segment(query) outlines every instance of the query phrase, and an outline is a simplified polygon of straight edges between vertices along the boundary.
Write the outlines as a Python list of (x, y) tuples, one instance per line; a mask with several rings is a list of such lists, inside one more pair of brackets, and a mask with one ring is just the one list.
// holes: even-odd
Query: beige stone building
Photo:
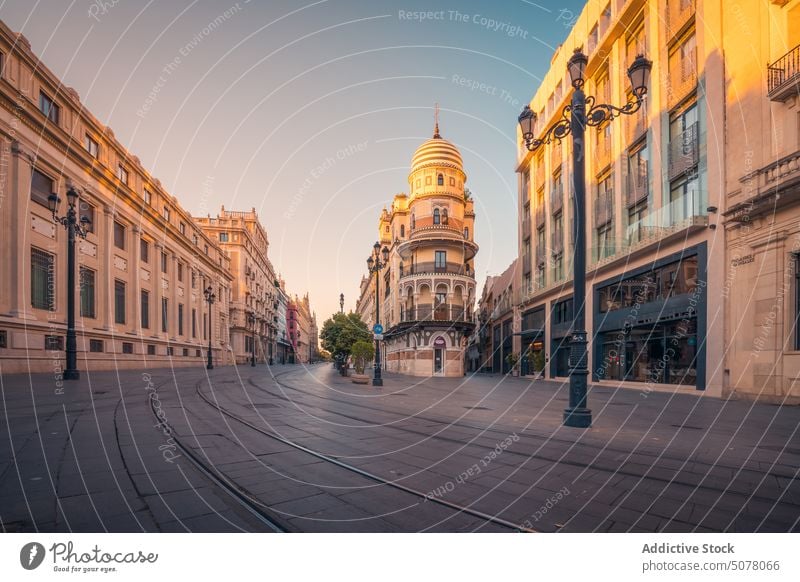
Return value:
[[(114, 136), (112, 130), (98, 121), (82, 104), (76, 91), (63, 85), (32, 52), (27, 40), (0, 21), (0, 224), (2, 241), (0, 295), (0, 372), (52, 372), (57, 378), (64, 365), (67, 283), (67, 234), (48, 209), (48, 195), (56, 192), (64, 201), (59, 213), (64, 214), (68, 184), (80, 191), (79, 214), (89, 219), (87, 239), (78, 239), (76, 277), (76, 319), (79, 370), (204, 365), (210, 336), (216, 366), (246, 361), (250, 351), (247, 312), (257, 318), (257, 360), (264, 363), (279, 353), (284, 362), (290, 345), (285, 335), (286, 295), (275, 287), (277, 279), (267, 256), (268, 238), (255, 213), (222, 211), (217, 217), (195, 220)], [(203, 292), (210, 287), (216, 298), (210, 309)]]
[[(114, 133), (84, 108), (76, 91), (65, 86), (35, 57), (26, 39), (0, 24), (0, 191), (3, 201), (0, 215), (2, 235), (0, 311), (0, 365), (3, 373), (59, 371), (63, 367), (66, 320), (67, 231), (54, 222), (46, 200), (51, 191), (65, 200), (68, 184), (74, 184), (81, 194), (79, 214), (91, 220), (87, 238), (78, 242), (76, 279), (79, 283), (77, 322), (79, 368), (88, 370), (166, 365), (202, 365), (210, 332), (217, 363), (226, 363), (230, 290), (229, 261), (219, 247), (194, 225), (191, 217), (161, 185), (114, 137)], [(210, 313), (202, 291), (210, 285), (218, 298)]]
[[(474, 241), (474, 202), (465, 186), (467, 178), (460, 153), (454, 145), (441, 137), (437, 124), (433, 137), (422, 144), (413, 155), (408, 181), (410, 193), (396, 194), (390, 208), (382, 212), (378, 223), (380, 245), (389, 249), (389, 261), (380, 274), (380, 322), (384, 329), (384, 340), (381, 344), (383, 364), (388, 370), (420, 376), (436, 375), (461, 376), (465, 371), (465, 351), (467, 339), (474, 329), (473, 313), (475, 301), (474, 260), (478, 247)], [(375, 322), (375, 275), (361, 281), (361, 293), (356, 310), (371, 328)]]
[(726, 170), (723, 185), (725, 196), (725, 281), (722, 292), (713, 295), (725, 298), (725, 331), (728, 342), (724, 368), (726, 389), (736, 395), (779, 403), (800, 404), (800, 164), (800, 0), (764, 2), (744, 2), (722, 6), (722, 17), (726, 23), (715, 31), (722, 39), (718, 54), (724, 55), (726, 108), (725, 117)]
[[(700, 390), (722, 396), (727, 380), (722, 363), (725, 358), (725, 329), (722, 302), (717, 299), (725, 279), (722, 211), (726, 206), (724, 138), (726, 87), (731, 79), (722, 64), (721, 21), (729, 3), (686, 0), (591, 0), (572, 24), (571, 32), (552, 58), (551, 66), (529, 105), (538, 114), (537, 137), (560, 118), (572, 92), (566, 65), (575, 48), (582, 47), (588, 58), (585, 91), (598, 102), (621, 106), (632, 97), (626, 70), (639, 53), (653, 61), (651, 82), (644, 106), (633, 116), (622, 116), (599, 128), (586, 127), (587, 278), (586, 321), (590, 335), (589, 366), (593, 382), (620, 384), (643, 389)], [(573, 210), (571, 138), (557, 141), (529, 153), (518, 133), (520, 298), (520, 333), (516, 349), (521, 354), (544, 347), (548, 378), (569, 375), (569, 336), (573, 315), (571, 280)]]
[(301, 298), (295, 295), (287, 307), (287, 330), (292, 348), (292, 353), (290, 357), (290, 363), (305, 364), (312, 362), (318, 357), (318, 342), (316, 317), (311, 308), (308, 293)]
[(232, 277), (232, 295), (230, 305), (230, 348), (238, 363), (248, 363), (254, 351), (257, 363), (274, 363), (277, 352), (280, 282), (268, 257), (269, 240), (265, 229), (259, 220), (255, 208), (248, 211), (235, 211), (227, 210), (223, 207), (215, 217), (195, 218), (195, 223), (211, 238), (215, 240), (229, 258)]
[(516, 287), (518, 283), (518, 260), (514, 260), (501, 275), (491, 276), (486, 278), (478, 305), (478, 328), (477, 337), (480, 353), (480, 366), (479, 371), (499, 373), (510, 373), (511, 367), (507, 357), (511, 354), (519, 354), (518, 349), (515, 349), (514, 335), (518, 332), (518, 311), (516, 302), (518, 295)]

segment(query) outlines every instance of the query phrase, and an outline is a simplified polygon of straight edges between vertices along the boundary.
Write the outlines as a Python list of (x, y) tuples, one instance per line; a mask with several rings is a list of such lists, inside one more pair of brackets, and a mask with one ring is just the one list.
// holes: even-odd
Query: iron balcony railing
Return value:
[(425, 304), (420, 304), (413, 307), (406, 307), (401, 309), (401, 322), (408, 322), (442, 321), (453, 322), (472, 322), (472, 317), (468, 309), (463, 306), (445, 304), (441, 305)]
[(595, 201), (594, 213), (595, 221), (595, 226), (599, 227), (611, 222), (613, 215), (613, 192), (607, 192), (598, 196)]
[(439, 263), (432, 261), (427, 262), (421, 262), (410, 265), (404, 265), (400, 273), (400, 277), (425, 274), (439, 274), (437, 273), (464, 275), (469, 276), (473, 275), (467, 265), (453, 262)]
[(800, 95), (800, 45), (798, 45), (775, 62), (768, 66), (768, 95), (771, 100), (776, 101), (786, 101), (791, 95)]
[(440, 214), (437, 220), (433, 215), (416, 217), (410, 230), (412, 236), (419, 231), (434, 230), (440, 229), (444, 230), (448, 230), (459, 233), (463, 233), (463, 220)]
[(648, 198), (649, 190), (649, 172), (647, 162), (643, 160), (639, 163), (635, 163), (630, 160), (626, 182), (626, 206), (631, 207)]
[(668, 179), (671, 180), (693, 169), (698, 165), (699, 159), (699, 138), (698, 123), (696, 122), (691, 125), (681, 134), (669, 143), (668, 158)]
[(671, 40), (676, 35), (680, 32), (695, 13), (695, 0), (667, 0), (666, 4), (666, 16), (665, 21), (667, 32), (667, 40)]

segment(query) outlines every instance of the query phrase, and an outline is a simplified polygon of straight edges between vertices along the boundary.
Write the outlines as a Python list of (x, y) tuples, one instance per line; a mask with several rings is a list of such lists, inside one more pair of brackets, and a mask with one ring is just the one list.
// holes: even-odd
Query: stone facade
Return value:
[[(467, 178), (459, 151), (454, 145), (441, 137), (437, 125), (433, 138), (422, 144), (414, 154), (408, 181), (410, 192), (396, 195), (389, 210), (384, 209), (379, 219), (379, 242), (389, 250), (389, 260), (379, 276), (380, 321), (384, 328), (384, 340), (381, 344), (383, 364), (387, 370), (418, 376), (462, 376), (465, 372), (465, 350), (468, 338), (475, 328), (473, 314), (475, 297), (474, 258), (478, 249), (474, 241), (474, 203), (465, 185)], [(375, 290), (376, 276), (362, 278), (360, 296), (356, 310), (372, 329), (375, 322)]]

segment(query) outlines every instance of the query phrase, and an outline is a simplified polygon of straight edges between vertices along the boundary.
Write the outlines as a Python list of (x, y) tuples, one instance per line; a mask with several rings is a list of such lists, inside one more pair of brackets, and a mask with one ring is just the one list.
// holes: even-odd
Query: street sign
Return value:
[(383, 328), (381, 324), (377, 323), (373, 326), (373, 331), (374, 333), (379, 335), (383, 333)]
[(383, 334), (374, 333), (374, 340), (377, 341), (382, 341), (384, 338)]

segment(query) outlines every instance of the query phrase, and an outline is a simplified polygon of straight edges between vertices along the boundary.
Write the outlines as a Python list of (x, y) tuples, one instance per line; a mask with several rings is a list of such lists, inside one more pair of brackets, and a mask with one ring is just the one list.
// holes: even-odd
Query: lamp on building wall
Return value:
[(536, 115), (527, 104), (518, 118), (525, 147), (532, 152), (555, 139), (560, 141), (568, 135), (572, 135), (573, 177), (573, 229), (574, 252), (573, 271), (573, 303), (575, 307), (570, 346), (570, 386), (569, 407), (564, 410), (563, 425), (582, 428), (589, 427), (592, 421), (591, 410), (587, 409), (588, 339), (585, 329), (585, 314), (586, 226), (585, 156), (586, 150), (584, 138), (586, 126), (601, 127), (620, 115), (630, 115), (636, 113), (642, 106), (647, 93), (652, 63), (642, 55), (636, 56), (628, 71), (633, 97), (621, 107), (595, 102), (595, 97), (584, 95), (585, 71), (589, 59), (578, 47), (566, 65), (574, 92), (570, 104), (564, 107), (561, 118), (545, 131), (540, 139), (535, 137)]
[(207, 364), (206, 368), (210, 370), (214, 368), (212, 354), (212, 306), (215, 301), (216, 297), (211, 286), (210, 285), (203, 291), (205, 299), (208, 304), (208, 328), (209, 334), (207, 356)]
[[(367, 263), (369, 272), (375, 274), (375, 311), (376, 315), (375, 320), (375, 326), (379, 325), (380, 321), (380, 304), (379, 285), (380, 271), (388, 264), (389, 254), (389, 250), (385, 245), (381, 250), (381, 246), (379, 242), (375, 242), (372, 255), (368, 256)], [(375, 349), (374, 372), (372, 383), (373, 386), (382, 386), (381, 367), (380, 342), (376, 337), (375, 342)]]
[(77, 380), (80, 376), (77, 366), (77, 343), (75, 327), (75, 294), (76, 240), (78, 236), (85, 239), (88, 232), (88, 226), (91, 222), (89, 218), (85, 216), (78, 217), (79, 193), (69, 184), (67, 192), (68, 209), (64, 216), (57, 215), (61, 200), (57, 194), (51, 193), (48, 197), (48, 206), (52, 214), (54, 221), (64, 226), (68, 233), (67, 250), (67, 321), (66, 344), (66, 366), (62, 376), (66, 380)]

